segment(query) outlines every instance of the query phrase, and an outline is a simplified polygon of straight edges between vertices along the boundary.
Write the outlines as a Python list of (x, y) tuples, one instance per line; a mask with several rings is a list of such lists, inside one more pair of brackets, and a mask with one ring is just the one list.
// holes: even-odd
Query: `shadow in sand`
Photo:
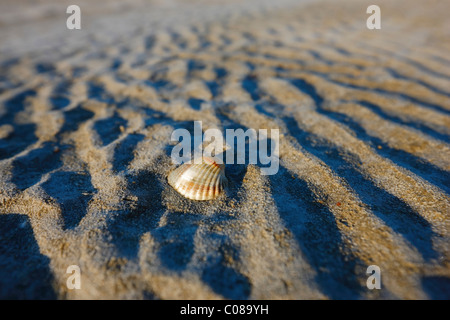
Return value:
[(434, 86), (424, 81), (417, 78), (413, 78), (408, 76), (406, 76), (398, 72), (394, 69), (390, 68), (386, 68), (386, 71), (393, 77), (399, 79), (408, 81), (413, 82), (430, 90), (437, 94), (445, 95), (450, 98), (450, 93)]
[(359, 282), (359, 275), (363, 273), (364, 263), (345, 248), (342, 235), (337, 225), (333, 214), (328, 207), (318, 202), (311, 189), (304, 180), (300, 179), (282, 166), (277, 174), (269, 177), (272, 185), (277, 187), (272, 190), (274, 200), (277, 206), (280, 216), (295, 237), (304, 255), (317, 274), (315, 280), (321, 291), (331, 299), (355, 299), (359, 297), (364, 289)]
[(123, 128), (127, 126), (127, 121), (121, 117), (115, 112), (114, 115), (110, 117), (96, 121), (93, 126), (100, 138), (103, 146), (105, 146), (117, 139), (121, 133), (121, 127)]
[(226, 264), (225, 257), (229, 257), (235, 261), (239, 261), (239, 249), (228, 244), (226, 235), (211, 234), (210, 237), (223, 238), (218, 240), (220, 244), (217, 249), (218, 254), (209, 257), (206, 268), (204, 268), (201, 276), (202, 280), (210, 286), (213, 291), (221, 295), (226, 299), (248, 299), (251, 292), (251, 285), (249, 279), (231, 267)]
[(429, 127), (422, 123), (418, 121), (401, 119), (400, 117), (385, 112), (382, 108), (375, 104), (367, 101), (359, 100), (357, 103), (369, 109), (384, 119), (391, 121), (400, 125), (411, 127), (421, 132), (441, 141), (446, 142), (450, 140), (450, 135), (444, 134), (434, 130), (434, 129)]
[(35, 65), (36, 70), (38, 73), (42, 73), (53, 72), (56, 70), (54, 66), (52, 64), (48, 63), (39, 63)]
[(115, 71), (119, 69), (122, 65), (122, 60), (118, 58), (114, 58), (110, 68), (111, 68), (111, 70)]
[(328, 76), (320, 73), (320, 76), (333, 83), (343, 87), (362, 90), (377, 93), (382, 95), (386, 95), (400, 98), (404, 100), (421, 106), (427, 108), (449, 115), (450, 111), (438, 104), (421, 100), (407, 94), (378, 88), (371, 88), (357, 85), (339, 81), (332, 79)]
[(241, 84), (244, 89), (248, 92), (251, 97), (253, 101), (258, 101), (260, 98), (260, 96), (258, 84), (256, 77), (250, 76), (248, 76), (242, 80)]
[(399, 166), (403, 167), (440, 188), (444, 191), (450, 194), (450, 186), (447, 181), (450, 181), (450, 173), (435, 166), (427, 161), (405, 151), (392, 148), (386, 143), (380, 139), (369, 135), (360, 125), (350, 118), (339, 113), (327, 112), (326, 115), (335, 120), (347, 126), (355, 132), (357, 138), (373, 146), (373, 150), (383, 157), (389, 159)]
[[(207, 261), (201, 265), (202, 270), (202, 279), (217, 293), (227, 298), (248, 298), (250, 291), (250, 283), (245, 277), (226, 263), (223, 255), (234, 251), (233, 258), (238, 259), (237, 255), (238, 249), (232, 247), (229, 243), (229, 238), (224, 235), (218, 235), (212, 231), (207, 226), (235, 218), (221, 211), (213, 215), (209, 214), (211, 207), (209, 203), (192, 201), (184, 198), (170, 188), (166, 190), (167, 184), (159, 174), (147, 171), (142, 171), (135, 175), (130, 175), (126, 177), (128, 181), (127, 189), (131, 195), (127, 197), (129, 202), (128, 209), (111, 218), (108, 224), (108, 230), (112, 236), (112, 240), (119, 254), (128, 259), (136, 259), (139, 252), (140, 238), (149, 231), (157, 249), (157, 257), (164, 269), (176, 272), (181, 272), (187, 269), (195, 252), (195, 238), (200, 224), (204, 225), (202, 238), (206, 239), (210, 236), (214, 242), (220, 237), (220, 245), (218, 250), (207, 257)], [(242, 184), (245, 169), (238, 172), (231, 172), (228, 177), (234, 190)], [(189, 130), (194, 130), (191, 122), (179, 124)], [(175, 206), (180, 201), (182, 209)], [(166, 148), (166, 153), (170, 154), (170, 148)]]
[(13, 58), (9, 58), (4, 60), (5, 61), (0, 62), (0, 66), (2, 69), (6, 69), (9, 70), (13, 67), (20, 63), (21, 59), (17, 57)]
[(5, 138), (0, 140), (0, 160), (10, 158), (24, 150), (29, 146), (37, 141), (37, 138), (35, 134), (36, 125), (32, 124), (19, 124), (21, 125), (13, 124), (14, 131)]
[(188, 41), (184, 38), (178, 33), (173, 31), (171, 31), (170, 34), (172, 42), (178, 46), (178, 48), (183, 49), (181, 50), (186, 49), (187, 45), (188, 45)]
[(359, 196), (362, 201), (369, 206), (373, 213), (385, 222), (394, 231), (400, 234), (414, 246), (421, 254), (425, 260), (433, 259), (439, 257), (433, 248), (433, 238), (435, 235), (429, 222), (419, 215), (406, 203), (377, 186), (374, 182), (364, 176), (356, 168), (359, 163), (359, 159), (343, 150), (332, 145), (311, 134), (300, 129), (293, 118), (284, 118), (287, 127), (303, 148), (326, 163), (334, 172), (345, 179), (350, 186)]
[(115, 102), (115, 100), (113, 96), (105, 90), (103, 86), (99, 84), (91, 82), (89, 82), (88, 85), (88, 96), (90, 99), (94, 99), (100, 102), (105, 102), (103, 103), (111, 104)]
[(149, 80), (145, 80), (144, 83), (145, 84), (157, 90), (161, 90), (163, 88), (170, 87), (173, 85), (169, 81), (162, 79), (153, 78)]
[(196, 110), (200, 110), (201, 108), (201, 104), (205, 102), (205, 100), (194, 98), (189, 98), (188, 101), (189, 106), (193, 109)]
[(55, 199), (61, 207), (62, 215), (64, 222), (64, 229), (72, 229), (76, 227), (84, 216), (86, 215), (89, 201), (92, 199), (95, 189), (91, 183), (91, 178), (89, 174), (84, 172), (80, 173), (76, 172), (70, 172), (60, 171), (52, 174), (50, 178), (46, 182), (42, 184), (42, 187), (48, 195)]
[(146, 37), (145, 36), (144, 42), (144, 46), (146, 51), (150, 51), (154, 46), (156, 42), (156, 37), (154, 35), (150, 35)]
[(221, 86), (220, 85), (218, 82), (219, 81), (205, 81), (206, 86), (207, 86), (211, 93), (212, 97), (212, 99), (216, 98), (219, 95)]
[(161, 196), (163, 189), (158, 177), (155, 173), (147, 171), (141, 171), (135, 176), (127, 176), (128, 182), (127, 190), (132, 194), (124, 200), (127, 202), (128, 210), (122, 212), (118, 215), (111, 217), (108, 223), (108, 229), (112, 236), (112, 241), (121, 256), (131, 259), (136, 258), (139, 250), (139, 243), (140, 239), (143, 234), (156, 228), (164, 211), (164, 207), (161, 203)]
[(430, 299), (437, 300), (450, 300), (450, 278), (443, 276), (429, 276), (422, 278), (422, 286), (425, 291), (428, 295)]
[(49, 259), (40, 253), (39, 247), (35, 239), (31, 225), (27, 216), (18, 214), (0, 214), (0, 299), (4, 299), (8, 300), (13, 299), (56, 299), (56, 295), (52, 286), (53, 278), (49, 263)]
[(70, 100), (67, 98), (61, 95), (52, 95), (49, 99), (53, 107), (53, 109), (57, 110), (62, 109), (70, 104)]
[(80, 105), (78, 105), (78, 106), (68, 111), (64, 112), (64, 124), (61, 129), (58, 135), (60, 135), (64, 133), (75, 131), (77, 130), (80, 124), (93, 117), (94, 113), (90, 111), (85, 109)]
[(158, 298), (153, 292), (149, 291), (144, 291), (143, 294), (143, 300), (159, 300)]
[(221, 67), (217, 67), (215, 68), (216, 78), (218, 80), (220, 80), (226, 77), (228, 73), (227, 69)]
[(194, 238), (198, 228), (198, 224), (201, 219), (201, 216), (192, 214), (183, 214), (179, 212), (168, 212), (165, 217), (165, 221), (164, 226), (156, 228), (152, 231), (152, 236), (158, 243), (159, 247), (158, 256), (163, 266), (174, 271), (182, 271), (186, 268), (191, 259), (195, 249)]
[(408, 62), (407, 63), (412, 65), (416, 68), (423, 72), (435, 77), (442, 78), (449, 80), (450, 80), (450, 76), (449, 75), (442, 72), (439, 72), (432, 69), (422, 63), (415, 60), (409, 58), (403, 57), (404, 60)]
[(72, 78), (76, 78), (75, 79), (82, 76), (83, 75), (87, 73), (88, 69), (89, 68), (78, 66), (74, 66), (72, 67), (71, 68)]
[[(316, 281), (321, 290), (332, 299), (351, 299), (359, 297), (363, 289), (359, 283), (358, 276), (365, 267), (361, 260), (345, 249), (340, 231), (336, 224), (334, 215), (326, 206), (319, 203), (310, 187), (305, 181), (295, 176), (281, 165), (277, 174), (268, 176), (272, 186), (276, 186), (272, 191), (272, 195), (281, 217), (285, 225), (293, 234), (307, 260), (317, 273)], [(225, 115), (218, 115), (222, 122), (231, 122), (230, 127), (234, 128), (238, 127), (247, 130), (247, 128), (235, 122)], [(246, 149), (246, 159), (248, 159), (248, 153)], [(229, 171), (226, 176), (230, 176)]]
[(39, 148), (31, 151), (25, 155), (17, 158), (13, 161), (12, 178), (11, 180), (19, 189), (24, 190), (40, 181), (41, 177), (45, 174), (56, 169), (62, 165), (59, 152), (55, 152), (56, 145), (50, 142), (46, 142)]
[(30, 145), (37, 141), (37, 138), (35, 134), (36, 126), (35, 124), (16, 124), (14, 119), (17, 114), (25, 109), (25, 103), (27, 98), (37, 95), (34, 90), (26, 90), (12, 97), (4, 103), (5, 111), (4, 115), (0, 119), (0, 126), (7, 124), (13, 126), (13, 131), (6, 137), (0, 140), (0, 160), (11, 157), (24, 150)]
[[(251, 292), (251, 285), (249, 279), (238, 271), (229, 261), (240, 261), (239, 249), (236, 245), (232, 244), (228, 235), (214, 232), (212, 226), (217, 225), (236, 218), (224, 212), (216, 212), (212, 217), (197, 213), (204, 211), (209, 212), (208, 203), (200, 203), (184, 199), (191, 205), (191, 213), (171, 211), (166, 214), (165, 225), (152, 231), (152, 236), (158, 241), (160, 248), (158, 254), (160, 261), (165, 267), (177, 272), (185, 270), (195, 251), (195, 236), (198, 229), (198, 225), (202, 225), (202, 242), (216, 244), (217, 249), (208, 253), (205, 262), (201, 262), (201, 279), (216, 293), (227, 299), (247, 299)], [(229, 182), (229, 198), (236, 199), (245, 174), (245, 166), (241, 165), (239, 173), (235, 170), (226, 172)]]
[(192, 78), (194, 75), (193, 73), (196, 71), (200, 71), (205, 69), (206, 67), (205, 63), (201, 61), (192, 59), (189, 59), (187, 63), (187, 76), (188, 78)]
[(70, 96), (71, 92), (72, 91), (70, 91), (73, 84), (73, 80), (69, 79), (64, 79), (59, 82), (60, 83), (55, 84), (53, 91), (52, 89), (52, 94), (58, 96), (56, 95), (61, 95), (66, 97), (69, 96)]
[(196, 52), (204, 52), (204, 50), (208, 49), (212, 44), (205, 35), (204, 31), (205, 32), (209, 32), (205, 30), (204, 30), (201, 32), (197, 33), (198, 47), (198, 48), (193, 51)]
[(207, 86), (211, 93), (213, 99), (217, 97), (221, 92), (221, 90), (224, 80), (225, 77), (228, 73), (226, 69), (222, 68), (218, 67), (220, 68), (215, 68), (214, 71), (216, 75), (216, 79), (209, 81), (205, 81), (206, 86)]
[(129, 134), (126, 138), (121, 141), (115, 148), (114, 152), (113, 161), (112, 159), (113, 170), (117, 172), (125, 170), (128, 165), (134, 158), (133, 152), (136, 147), (140, 142), (144, 140), (145, 136), (141, 134)]
[[(43, 175), (62, 166), (61, 155), (61, 151), (70, 147), (66, 145), (63, 148), (60, 143), (48, 142), (44, 142), (39, 148), (35, 149), (24, 155), (15, 159), (12, 163), (13, 168), (11, 181), (20, 189), (24, 190), (39, 182)], [(64, 124), (59, 132), (55, 136), (57, 140), (60, 140), (63, 134), (77, 130), (80, 123), (90, 118), (95, 114), (79, 106), (64, 113)]]
[(323, 99), (316, 91), (315, 87), (302, 79), (295, 79), (290, 82), (301, 91), (307, 94), (315, 101), (318, 112), (346, 126), (347, 126), (355, 132), (358, 139), (367, 143), (382, 147), (373, 149), (382, 156), (391, 160), (398, 165), (404, 167), (414, 173), (436, 185), (446, 192), (450, 194), (450, 186), (447, 184), (450, 179), (450, 173), (443, 170), (429, 163), (424, 160), (404, 151), (391, 148), (384, 142), (378, 138), (369, 135), (357, 122), (345, 115), (333, 111), (327, 110), (322, 107)]

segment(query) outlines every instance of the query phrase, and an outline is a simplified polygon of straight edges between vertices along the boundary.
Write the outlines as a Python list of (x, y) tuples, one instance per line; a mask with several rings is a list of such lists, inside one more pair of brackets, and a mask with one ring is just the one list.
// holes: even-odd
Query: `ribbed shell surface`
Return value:
[(222, 164), (218, 164), (211, 158), (203, 157), (201, 165), (193, 163), (189, 164), (183, 164), (169, 174), (168, 181), (171, 186), (181, 194), (187, 198), (194, 200), (210, 200), (216, 198), (224, 189), (227, 183), (224, 170), (225, 166)]

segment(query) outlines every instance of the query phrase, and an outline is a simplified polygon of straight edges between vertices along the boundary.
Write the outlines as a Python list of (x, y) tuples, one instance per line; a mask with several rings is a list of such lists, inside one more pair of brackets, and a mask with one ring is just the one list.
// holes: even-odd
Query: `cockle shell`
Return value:
[(194, 200), (210, 200), (216, 198), (225, 188), (228, 182), (225, 173), (225, 164), (218, 164), (214, 158), (206, 157), (202, 157), (202, 164), (188, 163), (183, 164), (173, 171), (168, 176), (168, 182), (174, 189), (185, 197)]

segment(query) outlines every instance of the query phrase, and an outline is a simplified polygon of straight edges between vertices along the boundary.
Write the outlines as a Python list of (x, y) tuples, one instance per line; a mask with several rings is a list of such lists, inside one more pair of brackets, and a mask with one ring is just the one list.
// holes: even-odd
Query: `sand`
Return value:
[[(381, 1), (382, 30), (366, 29), (366, 1), (141, 1), (77, 2), (82, 12), (82, 30), (67, 30), (65, 9), (71, 2), (46, 0), (30, 2), (1, 1), (0, 15), (0, 299), (450, 299), (450, 98), (450, 3), (446, 1)], [(171, 162), (171, 133), (180, 127), (193, 131), (193, 121), (202, 121), (204, 129), (280, 129), (280, 172), (270, 176), (261, 176), (260, 165), (225, 165), (229, 184), (226, 194), (213, 201), (198, 202), (185, 199), (167, 184), (167, 174), (177, 166)], [(381, 289), (369, 290), (366, 285), (369, 265), (378, 265), (381, 271)], [(81, 289), (68, 289), (66, 269), (73, 264), (81, 269)]]

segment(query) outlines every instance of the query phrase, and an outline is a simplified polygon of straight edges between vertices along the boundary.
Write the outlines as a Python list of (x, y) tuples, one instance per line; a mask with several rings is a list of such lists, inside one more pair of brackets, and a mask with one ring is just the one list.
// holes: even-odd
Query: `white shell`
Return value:
[(194, 200), (210, 200), (216, 198), (225, 188), (228, 182), (225, 173), (225, 164), (218, 164), (213, 158), (207, 157), (202, 157), (202, 164), (195, 164), (193, 160), (190, 164), (187, 163), (183, 164), (173, 171), (168, 176), (168, 182), (174, 189), (185, 197)]

